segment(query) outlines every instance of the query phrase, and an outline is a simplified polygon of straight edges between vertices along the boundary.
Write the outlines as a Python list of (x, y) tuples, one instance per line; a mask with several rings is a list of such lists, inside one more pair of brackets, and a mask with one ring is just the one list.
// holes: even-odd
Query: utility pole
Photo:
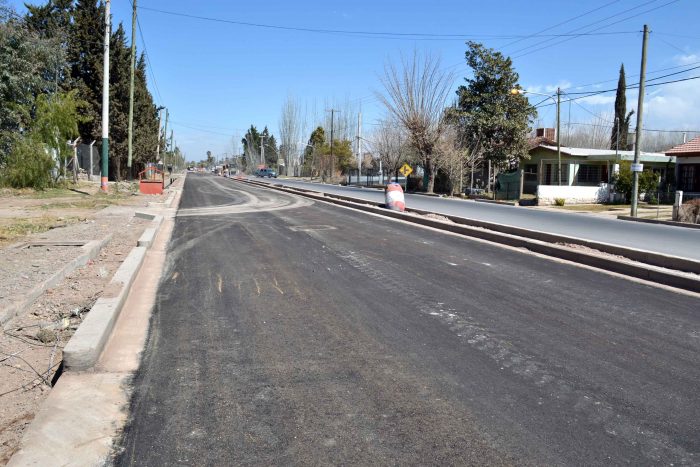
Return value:
[(358, 185), (361, 174), (362, 156), (362, 115), (360, 111), (358, 114), (357, 146), (358, 158)]
[(132, 16), (131, 54), (130, 83), (129, 113), (128, 118), (128, 155), (127, 166), (129, 170), (129, 178), (133, 178), (131, 173), (133, 145), (133, 124), (134, 102), (134, 90), (135, 68), (135, 62), (136, 44), (135, 40), (136, 34), (137, 8), (137, 0), (132, 0), (133, 9)]
[(165, 108), (161, 106), (161, 107), (158, 108), (159, 121), (158, 132), (158, 139), (156, 155), (156, 160), (157, 162), (159, 158), (161, 139), (162, 116), (162, 110)]
[(641, 57), (640, 75), (638, 103), (635, 137), (635, 145), (634, 162), (632, 165), (633, 185), (632, 189), (631, 212), (632, 218), (637, 216), (639, 174), (642, 168), (639, 162), (641, 139), (643, 124), (643, 107), (645, 84), (646, 58), (647, 54), (648, 31), (648, 25), (645, 24), (643, 31), (642, 58)]
[(561, 186), (561, 150), (560, 139), (561, 141), (560, 134), (560, 111), (561, 95), (561, 91), (559, 87), (557, 89), (557, 106), (556, 119), (557, 127), (556, 131), (557, 143), (558, 170), (558, 175), (557, 177), (558, 181), (558, 185)]
[(330, 148), (331, 170), (330, 178), (332, 182), (333, 179), (335, 164), (333, 149), (334, 133), (334, 116), (335, 112), (340, 112), (335, 109), (328, 109), (331, 113), (331, 129)]
[(163, 165), (164, 165), (166, 154), (167, 156), (168, 147), (168, 143), (167, 132), (169, 117), (169, 111), (166, 107), (166, 117), (164, 131), (163, 133), (165, 141), (164, 142), (164, 148)]
[(102, 155), (101, 188), (102, 192), (107, 192), (108, 188), (108, 169), (109, 147), (109, 57), (110, 35), (110, 0), (105, 0), (105, 29), (104, 44), (103, 67), (103, 85), (102, 108), (102, 144), (101, 151)]

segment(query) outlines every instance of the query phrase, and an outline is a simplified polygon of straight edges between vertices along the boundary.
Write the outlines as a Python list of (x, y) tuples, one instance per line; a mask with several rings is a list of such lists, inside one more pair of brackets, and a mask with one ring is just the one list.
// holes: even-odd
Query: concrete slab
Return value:
[(128, 395), (125, 389), (130, 375), (125, 373), (64, 374), (51, 392), (25, 434), (20, 450), (15, 453), (8, 465), (13, 467), (30, 466), (73, 466), (104, 465), (109, 457), (113, 443), (118, 433), (115, 429), (115, 424), (122, 425), (127, 418)]

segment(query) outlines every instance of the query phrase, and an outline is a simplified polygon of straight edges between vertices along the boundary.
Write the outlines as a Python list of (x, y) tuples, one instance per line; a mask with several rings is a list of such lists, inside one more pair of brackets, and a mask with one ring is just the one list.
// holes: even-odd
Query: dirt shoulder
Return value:
[(96, 184), (83, 184), (72, 190), (65, 189), (39, 193), (4, 190), (0, 195), (0, 308), (20, 299), (33, 288), (83, 251), (74, 244), (111, 238), (99, 254), (84, 267), (77, 269), (44, 293), (27, 309), (5, 324), (0, 337), (0, 465), (4, 465), (18, 447), (24, 431), (50, 390), (62, 359), (62, 349), (85, 317), (149, 222), (134, 216), (134, 212), (145, 207), (152, 201), (162, 201), (164, 196), (144, 196), (135, 192), (135, 186), (121, 183), (119, 193), (112, 185), (110, 195), (101, 194)]

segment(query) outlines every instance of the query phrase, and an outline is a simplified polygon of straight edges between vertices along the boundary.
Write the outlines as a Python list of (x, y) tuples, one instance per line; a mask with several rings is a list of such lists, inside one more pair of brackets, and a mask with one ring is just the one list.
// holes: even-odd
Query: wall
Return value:
[(561, 198), (565, 199), (566, 204), (587, 204), (607, 202), (610, 196), (610, 188), (608, 184), (602, 184), (602, 186), (567, 186), (545, 185), (539, 185), (537, 191), (538, 205), (550, 205), (555, 204), (555, 198)]

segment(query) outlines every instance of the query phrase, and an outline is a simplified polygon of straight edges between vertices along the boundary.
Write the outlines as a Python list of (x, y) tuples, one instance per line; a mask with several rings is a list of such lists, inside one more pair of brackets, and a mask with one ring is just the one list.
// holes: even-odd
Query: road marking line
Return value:
[(257, 291), (257, 294), (260, 295), (261, 291), (260, 287), (256, 278), (253, 278)]
[(221, 293), (222, 293), (222, 278), (220, 274), (217, 274), (218, 278), (218, 292)]

